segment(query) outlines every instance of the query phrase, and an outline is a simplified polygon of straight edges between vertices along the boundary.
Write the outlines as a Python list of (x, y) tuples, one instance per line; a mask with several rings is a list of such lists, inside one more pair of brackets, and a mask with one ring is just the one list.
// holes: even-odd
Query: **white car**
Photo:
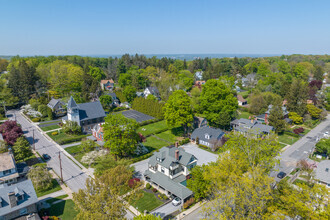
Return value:
[(176, 198), (172, 200), (172, 204), (175, 206), (177, 206), (181, 204), (181, 199), (177, 197)]

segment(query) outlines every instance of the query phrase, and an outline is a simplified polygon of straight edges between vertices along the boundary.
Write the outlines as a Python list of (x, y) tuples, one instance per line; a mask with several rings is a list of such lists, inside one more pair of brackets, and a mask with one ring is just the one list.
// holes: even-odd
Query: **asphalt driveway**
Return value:
[(134, 176), (139, 179), (144, 180), (144, 178), (143, 173), (148, 169), (148, 165), (149, 157), (148, 159), (135, 163), (130, 166), (132, 166), (136, 169), (135, 170)]
[(198, 160), (197, 163), (197, 165), (201, 165), (211, 163), (209, 162), (214, 162), (217, 160), (218, 156), (218, 154), (211, 153), (200, 148), (195, 144), (193, 143), (189, 143), (182, 146), (181, 147), (187, 152), (194, 155)]

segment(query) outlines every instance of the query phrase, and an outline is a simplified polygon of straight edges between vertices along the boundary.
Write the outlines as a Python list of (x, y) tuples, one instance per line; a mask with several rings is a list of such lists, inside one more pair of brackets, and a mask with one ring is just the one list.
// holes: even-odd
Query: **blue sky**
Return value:
[(158, 54), (209, 53), (250, 54), (290, 54), (294, 53), (315, 54), (330, 54), (330, 1), (280, 0), (267, 1), (263, 0), (188, 0), (123, 0), (109, 1), (93, 0), (88, 1), (82, 0), (38, 0), (21, 1), (15, 0), (1, 0), (0, 55), (47, 55), (54, 54), (101, 55), (131, 53)]

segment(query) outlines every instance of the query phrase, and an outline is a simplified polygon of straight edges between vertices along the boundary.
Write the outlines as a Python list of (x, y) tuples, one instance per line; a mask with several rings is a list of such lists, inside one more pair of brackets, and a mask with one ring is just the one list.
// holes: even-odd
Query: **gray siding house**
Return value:
[[(12, 153), (8, 152), (7, 152), (0, 154), (0, 185), (5, 184), (12, 184), (17, 182), (17, 177), (18, 179), (19, 175), (17, 171), (16, 164), (13, 156)], [(1, 188), (0, 190), (1, 192)]]
[(208, 147), (213, 148), (216, 144), (220, 142), (225, 134), (221, 129), (212, 128), (207, 126), (203, 126), (205, 127), (202, 127), (195, 129), (191, 135), (191, 140), (193, 141), (197, 141), (198, 138), (198, 144), (204, 145)]
[(255, 135), (258, 137), (260, 137), (264, 135), (268, 135), (272, 131), (275, 129), (271, 126), (262, 124), (256, 120), (250, 119), (252, 120), (242, 118), (240, 119), (236, 119), (231, 122), (232, 129), (238, 132), (245, 134), (250, 134)]
[(144, 176), (147, 181), (160, 190), (164, 191), (168, 196), (181, 198), (184, 201), (192, 196), (193, 192), (186, 187), (186, 180), (189, 178), (190, 172), (188, 171), (197, 165), (197, 158), (193, 155), (184, 151), (184, 149), (171, 146), (168, 147), (164, 147), (159, 150), (159, 152), (155, 152), (153, 156), (149, 158), (148, 166), (148, 170), (145, 171)]
[(27, 180), (14, 184), (10, 186), (0, 186), (0, 220), (8, 220), (15, 219), (21, 216), (25, 216), (30, 214), (37, 213), (37, 205), (38, 199), (31, 180)]
[(64, 108), (65, 104), (59, 99), (55, 99), (53, 97), (47, 105), (55, 114), (55, 115), (59, 116), (61, 115), (65, 115), (66, 111), (65, 106)]
[(66, 121), (72, 121), (77, 122), (78, 125), (81, 126), (83, 132), (87, 133), (91, 133), (92, 128), (97, 124), (103, 122), (104, 122), (104, 118), (106, 115), (104, 110), (100, 102), (99, 101), (86, 103), (78, 104), (75, 101), (71, 95), (71, 97), (67, 106), (68, 111), (66, 116), (62, 119), (63, 123), (66, 123)]

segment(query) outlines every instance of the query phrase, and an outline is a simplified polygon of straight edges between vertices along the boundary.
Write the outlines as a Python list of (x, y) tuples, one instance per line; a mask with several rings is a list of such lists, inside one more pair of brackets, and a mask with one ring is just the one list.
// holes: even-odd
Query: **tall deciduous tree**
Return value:
[(12, 148), (14, 153), (15, 159), (17, 161), (22, 161), (28, 157), (32, 156), (32, 153), (29, 142), (26, 140), (24, 136), (17, 138), (16, 142), (15, 143)]
[(136, 91), (135, 87), (134, 87), (130, 85), (129, 85), (125, 87), (123, 91), (123, 93), (127, 101), (131, 103), (134, 99), (136, 96)]
[(37, 191), (43, 191), (49, 189), (52, 185), (52, 179), (51, 175), (48, 171), (46, 167), (41, 166), (37, 166), (31, 168), (28, 173), (28, 178), (31, 179), (32, 182), (34, 186)]
[(188, 126), (192, 125), (190, 124), (193, 120), (193, 114), (190, 100), (189, 96), (185, 92), (181, 90), (177, 90), (170, 96), (164, 108), (164, 117), (167, 123), (170, 127), (182, 126), (185, 130), (186, 131)]
[(103, 95), (101, 96), (100, 97), (100, 101), (102, 105), (102, 106), (104, 109), (108, 109), (111, 105), (113, 101), (111, 96), (107, 95)]
[(288, 104), (287, 103), (288, 109), (289, 111), (296, 112), (301, 116), (303, 116), (305, 114), (306, 110), (306, 101), (308, 97), (308, 87), (306, 83), (301, 80), (297, 79), (294, 79), (287, 94), (287, 98)]
[(237, 100), (234, 96), (230, 88), (225, 85), (225, 83), (218, 80), (213, 79), (207, 81), (204, 85), (200, 98), (200, 102), (201, 112), (205, 114), (206, 118), (211, 125), (219, 127), (227, 123), (220, 123), (222, 119), (220, 116), (225, 112), (228, 114), (230, 119), (234, 118), (238, 105)]
[(139, 137), (136, 131), (138, 126), (138, 124), (132, 119), (127, 118), (121, 114), (110, 114), (105, 118), (105, 122), (103, 126), (105, 145), (105, 147), (109, 148), (112, 154), (120, 157), (127, 156), (133, 153), (136, 149), (138, 143)]
[(76, 193), (73, 194), (73, 199), (75, 203), (75, 207), (79, 212), (75, 219), (82, 220), (88, 219), (95, 220), (111, 220), (124, 219), (126, 206), (124, 201), (120, 194), (121, 191), (128, 187), (128, 182), (132, 175), (132, 171), (128, 167), (124, 166), (118, 166), (114, 168), (106, 171), (102, 176), (91, 179), (86, 180), (86, 189), (83, 190), (81, 189)]
[(283, 132), (285, 129), (286, 123), (284, 119), (283, 111), (280, 105), (278, 104), (275, 105), (274, 104), (270, 112), (270, 114), (268, 120), (269, 120), (269, 124), (274, 127), (276, 132), (279, 133)]

